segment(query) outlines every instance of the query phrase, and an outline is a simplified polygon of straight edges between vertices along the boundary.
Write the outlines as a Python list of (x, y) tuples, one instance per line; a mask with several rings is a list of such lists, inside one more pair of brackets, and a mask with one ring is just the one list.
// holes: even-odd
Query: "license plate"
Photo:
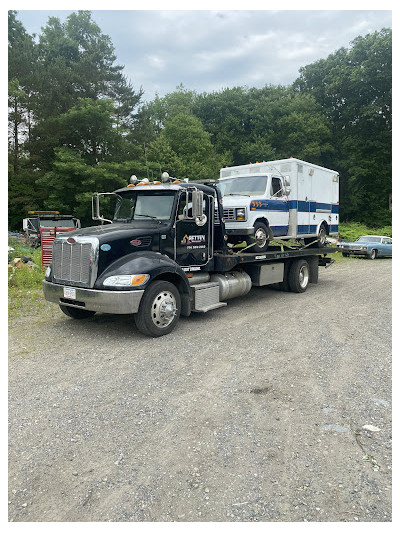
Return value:
[(70, 299), (76, 299), (76, 288), (64, 287), (64, 297)]

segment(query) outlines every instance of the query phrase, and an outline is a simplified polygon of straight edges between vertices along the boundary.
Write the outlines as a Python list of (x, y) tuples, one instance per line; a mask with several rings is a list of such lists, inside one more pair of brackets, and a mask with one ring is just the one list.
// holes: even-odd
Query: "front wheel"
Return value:
[(377, 251), (375, 249), (371, 250), (371, 251), (368, 257), (370, 258), (368, 259), (374, 260), (377, 256)]
[(61, 305), (59, 306), (62, 312), (69, 317), (75, 319), (83, 319), (88, 318), (94, 315), (96, 311), (91, 311), (84, 309), (67, 306)]
[(254, 236), (251, 241), (256, 243), (248, 249), (249, 252), (259, 253), (264, 252), (267, 250), (269, 242), (269, 236), (267, 226), (262, 222), (256, 222), (254, 225)]
[(152, 283), (146, 290), (140, 303), (138, 313), (134, 315), (135, 322), (138, 329), (143, 334), (148, 336), (157, 337), (168, 334), (176, 327), (181, 311), (181, 298), (178, 290), (172, 283), (161, 280)]

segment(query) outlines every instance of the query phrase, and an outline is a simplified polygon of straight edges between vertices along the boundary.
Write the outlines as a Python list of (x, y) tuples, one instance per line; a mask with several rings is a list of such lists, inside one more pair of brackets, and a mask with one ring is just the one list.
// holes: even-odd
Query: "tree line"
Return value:
[(28, 210), (43, 209), (71, 213), (90, 225), (90, 198), (93, 191), (111, 191), (126, 184), (132, 174), (156, 180), (164, 170), (170, 175), (191, 180), (217, 178), (221, 167), (293, 156), (340, 172), (341, 219), (362, 222), (372, 227), (391, 224), (389, 201), (391, 193), (391, 140), (392, 90), (391, 71), (392, 57), (390, 28), (358, 37), (346, 48), (341, 48), (327, 57), (300, 69), (298, 78), (289, 86), (266, 84), (263, 88), (235, 87), (207, 93), (187, 89), (181, 85), (165, 96), (144, 103), (142, 88), (135, 89), (124, 74), (123, 66), (117, 64), (113, 44), (93, 20), (89, 11), (74, 12), (62, 24), (57, 17), (51, 17), (38, 36), (28, 34), (15, 11), (9, 11), (9, 102), (9, 228), (18, 230)]

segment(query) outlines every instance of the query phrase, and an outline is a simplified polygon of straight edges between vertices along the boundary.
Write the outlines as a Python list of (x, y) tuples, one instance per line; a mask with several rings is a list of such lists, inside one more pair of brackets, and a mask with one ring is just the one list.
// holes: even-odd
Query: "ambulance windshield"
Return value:
[(222, 196), (237, 195), (261, 195), (265, 193), (268, 179), (268, 176), (250, 176), (248, 177), (236, 177), (228, 179), (224, 179), (219, 182), (218, 186), (221, 192)]

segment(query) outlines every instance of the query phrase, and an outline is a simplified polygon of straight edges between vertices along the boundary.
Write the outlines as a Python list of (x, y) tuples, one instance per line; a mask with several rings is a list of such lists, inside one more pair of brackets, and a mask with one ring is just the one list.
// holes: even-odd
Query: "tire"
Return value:
[(288, 282), (289, 288), (291, 292), (300, 293), (305, 292), (308, 286), (310, 277), (310, 268), (308, 262), (304, 259), (299, 259), (294, 261), (293, 262), (288, 273)]
[(138, 313), (133, 316), (137, 327), (140, 332), (145, 335), (155, 337), (159, 337), (167, 334), (174, 330), (180, 317), (181, 307), (181, 300), (179, 292), (175, 285), (166, 281), (160, 280), (152, 283), (146, 290), (141, 300)]
[(304, 239), (306, 245), (310, 244), (310, 247), (324, 248), (326, 246), (327, 242), (327, 236), (328, 234), (327, 229), (325, 224), (323, 223), (320, 227), (317, 237)]
[(342, 256), (344, 257), (348, 257), (351, 255), (349, 253), (343, 252), (342, 251)]
[(69, 317), (75, 319), (83, 319), (92, 317), (96, 312), (83, 309), (61, 305), (59, 306), (62, 312)]
[(371, 260), (375, 260), (378, 255), (378, 254), (377, 250), (373, 249), (370, 253), (368, 257)]
[(254, 225), (254, 236), (251, 240), (252, 243), (257, 242), (247, 250), (250, 253), (259, 253), (264, 252), (268, 249), (269, 239), (269, 235), (267, 227), (263, 222), (257, 221)]

